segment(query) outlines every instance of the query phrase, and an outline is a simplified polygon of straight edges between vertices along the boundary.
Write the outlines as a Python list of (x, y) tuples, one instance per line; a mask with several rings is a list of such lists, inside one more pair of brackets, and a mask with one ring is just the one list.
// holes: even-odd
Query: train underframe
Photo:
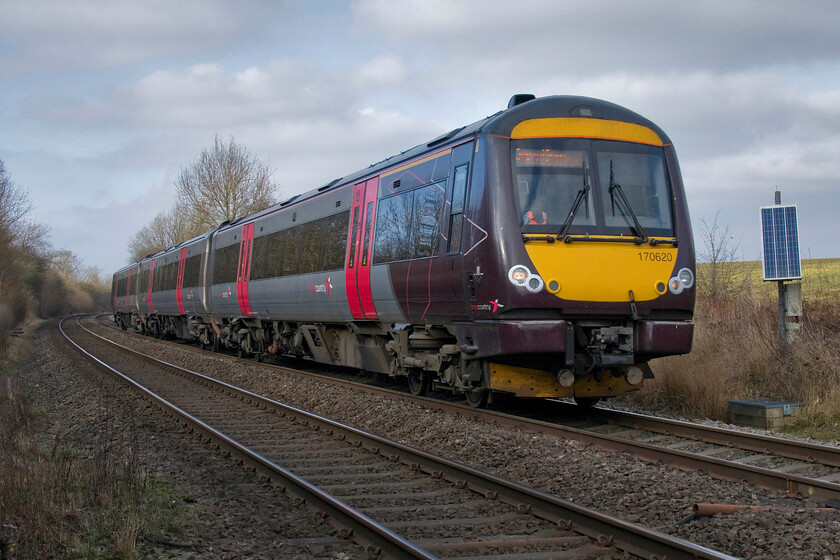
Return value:
[(459, 342), (452, 326), (395, 324), (386, 329), (376, 322), (338, 324), (271, 321), (251, 318), (223, 319), (134, 313), (130, 318), (118, 313), (114, 320), (124, 329), (130, 326), (139, 332), (160, 338), (167, 337), (197, 340), (205, 349), (234, 351), (239, 357), (260, 360), (267, 355), (309, 359), (319, 363), (354, 368), (389, 376), (405, 378), (412, 394), (423, 395), (432, 390), (443, 390), (463, 395), (472, 406), (485, 406), (501, 393), (523, 397), (571, 397), (580, 403), (590, 405), (598, 400), (640, 389), (644, 379), (653, 377), (650, 366), (634, 351), (638, 328), (630, 321), (580, 321), (566, 324), (565, 349), (561, 352), (532, 352), (470, 357), (476, 349)]

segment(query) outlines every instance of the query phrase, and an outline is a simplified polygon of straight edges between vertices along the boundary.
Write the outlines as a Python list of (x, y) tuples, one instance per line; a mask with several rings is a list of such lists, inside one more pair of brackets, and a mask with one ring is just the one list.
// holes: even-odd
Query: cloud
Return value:
[(838, 56), (840, 52), (836, 31), (840, 26), (840, 13), (833, 2), (826, 0), (810, 2), (794, 9), (785, 0), (753, 0), (734, 2), (706, 0), (687, 4), (662, 0), (648, 2), (642, 10), (638, 4), (621, 0), (599, 0), (583, 3), (558, 2), (551, 0), (512, 2), (505, 0), (470, 0), (459, 2), (444, 0), (363, 0), (353, 7), (357, 25), (370, 30), (383, 32), (393, 44), (420, 44), (446, 56), (449, 62), (469, 62), (461, 70), (480, 72), (493, 70), (505, 74), (540, 71), (585, 74), (616, 71), (653, 71), (709, 69), (719, 71), (794, 62), (800, 64)]
[[(710, 219), (718, 208), (768, 203), (776, 186), (803, 197), (803, 215), (829, 214), (817, 202), (835, 190), (840, 146), (840, 12), (831, 1), (814, 0), (796, 8), (777, 0), (702, 0), (688, 4), (657, 0), (643, 6), (621, 0), (596, 0), (579, 4), (549, 0), (423, 0), (365, 0), (339, 4), (252, 0), (231, 4), (222, 0), (166, 2), (72, 0), (46, 3), (5, 0), (0, 21), (0, 74), (7, 78), (0, 93), (3, 160), (45, 209), (78, 206), (78, 214), (91, 219), (108, 205), (136, 199), (153, 188), (169, 198), (174, 176), (219, 135), (234, 137), (273, 169), (286, 197), (310, 189), (502, 109), (512, 93), (571, 94), (599, 97), (626, 106), (659, 124), (676, 144), (695, 217)], [(110, 211), (131, 212), (143, 225), (161, 209), (142, 203)]]
[(356, 83), (364, 87), (387, 85), (398, 85), (404, 83), (409, 74), (408, 70), (405, 63), (401, 57), (392, 53), (387, 53), (378, 56), (366, 62), (359, 66), (355, 73)]
[(151, 60), (166, 55), (192, 53), (223, 43), (236, 35), (251, 13), (259, 7), (252, 2), (236, 6), (217, 0), (206, 1), (190, 0), (175, 2), (153, 0), (148, 2), (120, 1), (70, 0), (58, 2), (32, 2), (25, 0), (8, 0), (3, 3), (3, 16), (0, 20), (0, 57), (0, 73), (28, 73), (48, 69), (64, 74), (72, 70), (122, 66)]
[(130, 84), (111, 87), (95, 96), (67, 94), (34, 94), (22, 103), (22, 117), (37, 121), (92, 128), (159, 129), (181, 130), (185, 128), (219, 129), (316, 113), (335, 115), (346, 111), (345, 107), (354, 103), (357, 98), (352, 89), (334, 76), (326, 74), (306, 63), (292, 60), (277, 60), (260, 67), (250, 67), (230, 72), (217, 63), (196, 64), (181, 69), (155, 71)]

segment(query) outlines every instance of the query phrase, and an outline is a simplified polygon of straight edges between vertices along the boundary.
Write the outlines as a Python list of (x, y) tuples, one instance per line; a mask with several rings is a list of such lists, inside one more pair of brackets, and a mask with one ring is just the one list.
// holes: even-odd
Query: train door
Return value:
[(178, 310), (181, 315), (186, 313), (183, 303), (183, 296), (182, 291), (183, 287), (186, 253), (186, 248), (181, 248), (179, 256), (176, 288), (176, 301)]
[(130, 298), (132, 290), (132, 285), (133, 287), (132, 281), (131, 268), (129, 268), (127, 274), (126, 283), (125, 304), (128, 312), (131, 313), (132, 311)]
[(140, 299), (139, 295), (140, 291), (140, 283), (139, 283), (141, 276), (140, 272), (141, 268), (141, 264), (137, 263), (133, 278), (131, 275), (131, 271), (129, 271), (129, 283), (130, 287), (128, 292), (127, 301), (130, 307), (130, 312), (135, 313), (135, 312), (139, 313), (141, 311), (140, 306)]
[(455, 320), (468, 319), (471, 315), (467, 292), (465, 285), (463, 236), (466, 226), (466, 204), (469, 183), (472, 175), (470, 167), (474, 143), (470, 142), (453, 149), (446, 192), (446, 198), (440, 228), (442, 235), (440, 251), (440, 267), (436, 280), (432, 285), (432, 301), (436, 301), (439, 315)]
[(345, 281), (348, 303), (354, 319), (377, 319), (377, 313), (374, 306), (371, 288), (370, 272), (373, 234), (373, 229), (375, 225), (376, 205), (378, 191), (379, 177), (355, 184), (354, 190), (350, 221), (350, 234), (346, 258)]
[(254, 223), (243, 225), (241, 238), (236, 282), (237, 286), (237, 300), (239, 304), (240, 311), (243, 316), (251, 316), (252, 314), (248, 291), (248, 287), (253, 239)]
[(149, 271), (146, 296), (147, 294), (147, 300), (149, 313), (154, 313), (154, 310), (152, 296), (152, 291), (154, 275), (155, 265), (155, 259), (152, 259), (149, 265)]

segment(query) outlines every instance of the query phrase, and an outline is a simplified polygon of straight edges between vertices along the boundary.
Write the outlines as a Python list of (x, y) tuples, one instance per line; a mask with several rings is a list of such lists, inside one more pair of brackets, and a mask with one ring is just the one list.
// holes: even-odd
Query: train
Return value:
[(639, 389), (653, 376), (652, 359), (691, 351), (695, 297), (695, 254), (686, 195), (674, 146), (666, 134), (653, 122), (615, 103), (581, 96), (515, 94), (503, 110), (256, 213), (227, 222), (206, 233), (133, 263), (112, 274), (112, 317), (119, 326), (154, 335), (191, 340), (213, 350), (228, 349), (243, 357), (287, 356), (402, 378), (415, 396), (442, 390), (463, 396), (472, 407), (483, 407), (505, 394), (523, 398), (569, 397), (584, 405)]

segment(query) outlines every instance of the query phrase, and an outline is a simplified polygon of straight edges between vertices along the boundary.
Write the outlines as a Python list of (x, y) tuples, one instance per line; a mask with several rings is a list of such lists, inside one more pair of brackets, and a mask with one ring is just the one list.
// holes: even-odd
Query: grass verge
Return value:
[[(138, 421), (131, 418), (119, 428), (100, 420), (98, 433), (73, 434), (63, 425), (60, 430), (49, 430), (53, 420), (45, 410), (34, 406), (23, 388), (20, 372), (28, 356), (15, 353), (23, 344), (13, 345), (11, 353), (0, 363), (0, 508), (0, 523), (6, 527), (4, 536), (14, 541), (16, 558), (35, 558), (136, 559), (140, 554), (139, 540), (144, 536), (176, 531), (192, 522), (189, 506), (166, 486), (163, 480), (143, 468), (138, 456)], [(70, 423), (76, 426), (84, 422), (96, 424), (96, 419), (86, 418)], [(55, 420), (67, 424), (67, 417)]]
[(712, 287), (706, 280), (711, 276), (704, 265), (698, 266), (698, 293), (695, 321), (694, 345), (691, 354), (655, 360), (652, 365), (657, 378), (629, 400), (648, 409), (680, 415), (725, 420), (729, 400), (767, 398), (803, 403), (804, 409), (796, 423), (784, 429), (797, 435), (830, 440), (840, 440), (840, 276), (840, 258), (803, 261), (803, 319), (799, 338), (793, 343), (781, 348), (778, 341), (778, 301), (776, 284), (761, 282), (760, 263), (723, 263), (730, 266), (723, 274), (717, 270), (718, 283)]

